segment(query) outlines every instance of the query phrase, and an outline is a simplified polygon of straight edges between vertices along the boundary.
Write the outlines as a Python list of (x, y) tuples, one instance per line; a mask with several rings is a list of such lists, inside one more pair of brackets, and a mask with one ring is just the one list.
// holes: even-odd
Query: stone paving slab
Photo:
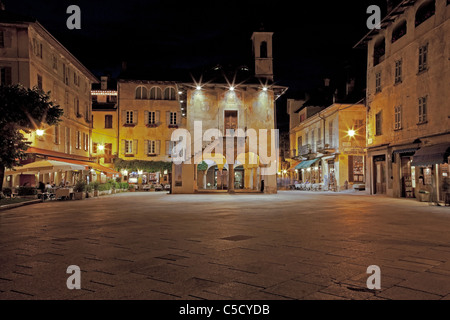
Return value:
[[(162, 193), (126, 193), (103, 198), (72, 202), (51, 201), (0, 212), (0, 299), (148, 299), (161, 300), (200, 299), (287, 300), (291, 299), (320, 300), (349, 299), (373, 300), (392, 299), (450, 299), (450, 249), (448, 233), (450, 229), (450, 208), (433, 207), (411, 200), (350, 194), (286, 191), (273, 195), (252, 194), (248, 195), (169, 195)], [(66, 270), (69, 265), (80, 265), (82, 290), (68, 290), (65, 284), (68, 276)], [(366, 288), (368, 265), (378, 265), (381, 269), (381, 290), (372, 291)]]

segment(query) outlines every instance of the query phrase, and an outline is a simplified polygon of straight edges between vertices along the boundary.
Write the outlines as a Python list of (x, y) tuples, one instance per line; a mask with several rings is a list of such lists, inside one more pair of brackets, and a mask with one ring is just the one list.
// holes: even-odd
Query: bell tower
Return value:
[(254, 32), (251, 39), (253, 43), (253, 50), (255, 61), (255, 75), (256, 77), (269, 79), (273, 81), (273, 67), (272, 44), (272, 40), (273, 34), (272, 32), (258, 31), (259, 32)]

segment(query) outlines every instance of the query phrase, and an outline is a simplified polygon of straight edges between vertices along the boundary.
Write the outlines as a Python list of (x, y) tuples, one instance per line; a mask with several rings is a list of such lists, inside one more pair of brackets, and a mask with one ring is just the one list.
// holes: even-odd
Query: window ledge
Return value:
[(417, 125), (423, 125), (428, 123), (428, 121), (425, 121), (417, 123)]
[(154, 128), (158, 127), (158, 124), (147, 124), (147, 126), (146, 124), (147, 128)]
[(152, 153), (151, 154), (147, 154), (148, 157), (155, 157), (159, 155)]
[(398, 129), (394, 129), (394, 131), (402, 131), (403, 128), (396, 128)]
[(417, 76), (418, 76), (425, 73), (429, 70), (428, 67), (422, 70), (418, 71)]
[(180, 126), (176, 125), (168, 125), (168, 128), (177, 128)]
[(403, 81), (401, 80), (396, 82), (395, 81), (394, 86), (397, 86), (403, 83)]
[(124, 127), (134, 127), (137, 125), (135, 124), (123, 124)]
[(134, 157), (134, 154), (126, 154), (123, 156), (128, 157)]

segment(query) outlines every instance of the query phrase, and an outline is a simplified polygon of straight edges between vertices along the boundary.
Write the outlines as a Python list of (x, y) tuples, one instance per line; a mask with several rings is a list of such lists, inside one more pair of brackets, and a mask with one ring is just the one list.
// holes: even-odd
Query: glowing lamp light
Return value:
[(307, 171), (310, 172), (311, 170), (311, 168), (307, 168)]
[(233, 87), (232, 85), (229, 89), (230, 91), (234, 91), (235, 89), (234, 85)]
[(287, 172), (287, 170), (284, 170), (283, 173), (286, 174)]
[(36, 135), (41, 137), (42, 136), (44, 135), (44, 130), (40, 129), (36, 130)]
[(138, 170), (138, 174), (141, 175), (143, 174), (143, 170)]
[(184, 93), (181, 91), (178, 92), (179, 96), (180, 95)]
[(263, 87), (263, 91), (265, 92), (269, 89), (267, 87)]
[(97, 147), (99, 151), (104, 151), (105, 148), (104, 145), (98, 145), (98, 147)]
[(127, 170), (123, 170), (123, 173), (125, 176), (128, 175), (128, 171)]
[(196, 86), (196, 90), (200, 90), (199, 91), (202, 89), (201, 86)]
[(295, 169), (295, 173), (298, 173), (298, 169)]
[(351, 129), (348, 131), (348, 136), (350, 137), (354, 137), (356, 133), (355, 130)]
[(281, 172), (278, 172), (278, 175), (281, 175)]

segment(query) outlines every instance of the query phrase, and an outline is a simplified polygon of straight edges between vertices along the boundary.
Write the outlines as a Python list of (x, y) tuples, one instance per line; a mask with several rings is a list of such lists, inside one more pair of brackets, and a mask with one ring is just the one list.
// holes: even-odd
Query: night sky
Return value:
[[(107, 73), (117, 77), (123, 60), (133, 65), (140, 64), (150, 67), (184, 69), (188, 70), (219, 64), (225, 65), (230, 64), (237, 65), (250, 63), (252, 51), (250, 37), (263, 24), (266, 31), (274, 31), (274, 71), (277, 82), (290, 87), (286, 97), (299, 91), (310, 90), (322, 84), (325, 77), (344, 82), (349, 72), (361, 82), (365, 81), (366, 51), (351, 49), (368, 30), (366, 26), (366, 8), (372, 4), (378, 4), (385, 11), (385, 0), (325, 1), (270, 1), (266, 0), (238, 1), (181, 1), (131, 0), (87, 1), (3, 0), (8, 11), (33, 16), (97, 76)], [(66, 9), (72, 3), (81, 7), (81, 30), (69, 30), (66, 26)], [(285, 99), (281, 99), (277, 104), (280, 129), (286, 129), (286, 108)]]

